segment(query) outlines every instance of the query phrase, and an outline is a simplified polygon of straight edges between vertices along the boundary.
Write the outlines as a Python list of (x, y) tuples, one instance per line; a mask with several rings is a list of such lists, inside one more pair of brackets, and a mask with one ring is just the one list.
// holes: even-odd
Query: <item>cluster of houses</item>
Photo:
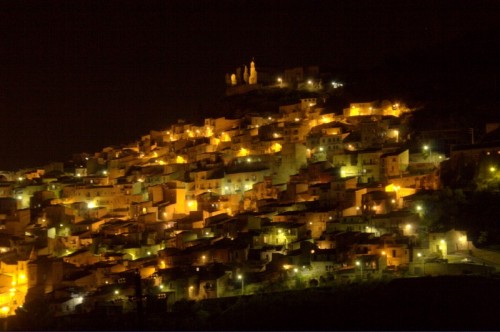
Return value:
[(152, 131), (135, 142), (121, 147), (108, 147), (97, 153), (75, 155), (71, 164), (53, 163), (39, 169), (0, 173), (0, 315), (11, 315), (27, 301), (44, 296), (57, 315), (93, 310), (132, 310), (137, 301), (145, 296), (156, 302), (167, 305), (179, 300), (214, 298), (294, 287), (371, 279), (404, 272), (426, 274), (425, 258), (446, 256), (448, 252), (467, 249), (466, 233), (455, 231), (430, 235), (423, 226), (421, 208), (415, 194), (422, 190), (439, 188), (439, 166), (445, 155), (422, 150), (412, 154), (407, 147), (409, 110), (401, 103), (387, 102), (353, 103), (339, 114), (327, 112), (323, 99), (307, 97), (267, 114), (248, 114), (241, 118), (206, 118), (201, 125), (180, 121), (160, 131)]

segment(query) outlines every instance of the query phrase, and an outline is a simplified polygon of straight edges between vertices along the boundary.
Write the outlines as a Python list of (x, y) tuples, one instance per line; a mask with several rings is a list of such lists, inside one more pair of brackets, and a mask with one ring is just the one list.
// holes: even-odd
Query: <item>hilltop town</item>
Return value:
[(192, 122), (181, 120), (144, 135), (138, 140), (120, 147), (111, 146), (94, 153), (75, 154), (70, 162), (55, 162), (41, 167), (0, 173), (0, 314), (4, 317), (13, 315), (31, 302), (43, 299), (55, 317), (97, 311), (128, 313), (138, 311), (144, 301), (167, 312), (177, 301), (211, 299), (303, 288), (414, 276), (437, 275), (489, 275), (496, 270), (492, 264), (474, 264), (473, 252), (481, 241), (485, 242), (489, 224), (471, 226), (461, 221), (459, 210), (476, 191), (491, 193), (498, 191), (500, 158), (499, 123), (484, 123), (485, 133), (479, 141), (472, 130), (460, 128), (414, 132), (412, 121), (416, 112), (402, 100), (353, 100), (343, 108), (332, 106), (331, 100), (345, 88), (344, 83), (328, 80), (317, 67), (300, 67), (285, 70), (278, 75), (262, 72), (252, 63), (226, 76), (227, 98), (233, 101), (240, 97), (255, 98), (261, 103), (277, 96), (288, 96), (270, 111), (246, 109), (237, 116), (206, 117)]

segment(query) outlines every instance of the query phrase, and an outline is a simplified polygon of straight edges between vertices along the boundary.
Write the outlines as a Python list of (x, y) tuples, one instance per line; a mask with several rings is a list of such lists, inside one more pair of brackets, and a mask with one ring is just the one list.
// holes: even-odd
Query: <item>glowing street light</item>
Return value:
[(420, 262), (422, 265), (422, 274), (425, 275), (425, 259), (423, 257), (422, 253), (418, 252), (417, 255), (418, 259), (419, 257)]
[(355, 262), (356, 266), (360, 267), (361, 275), (361, 279), (363, 279), (363, 264), (359, 261), (357, 261)]
[(432, 163), (432, 150), (430, 146), (428, 145), (424, 145), (423, 148), (424, 151), (429, 153), (429, 159)]
[(241, 280), (241, 295), (244, 295), (244, 279), (242, 274), (239, 274), (237, 278), (240, 280)]

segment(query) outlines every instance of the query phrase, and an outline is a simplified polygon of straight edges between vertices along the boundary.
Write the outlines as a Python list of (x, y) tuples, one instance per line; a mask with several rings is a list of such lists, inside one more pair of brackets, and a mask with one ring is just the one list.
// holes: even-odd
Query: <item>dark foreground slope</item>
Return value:
[(173, 312), (153, 313), (149, 310), (140, 324), (135, 314), (123, 315), (87, 314), (55, 319), (48, 317), (19, 317), (9, 322), (8, 330), (190, 330), (369, 330), (498, 330), (500, 319), (498, 312), (498, 294), (500, 294), (500, 280), (469, 276), (465, 277), (437, 277), (402, 279), (394, 280), (388, 283), (375, 283), (360, 285), (352, 285), (335, 288), (318, 288), (303, 290), (197, 302), (181, 302), (174, 305)]

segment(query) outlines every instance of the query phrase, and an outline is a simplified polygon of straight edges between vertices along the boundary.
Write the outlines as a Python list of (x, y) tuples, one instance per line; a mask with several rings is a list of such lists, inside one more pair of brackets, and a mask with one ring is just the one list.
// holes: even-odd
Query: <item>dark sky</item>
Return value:
[(255, 58), (256, 64), (282, 67), (313, 64), (327, 64), (338, 67), (361, 68), (375, 65), (391, 54), (402, 54), (436, 46), (471, 32), (484, 30), (495, 26), (499, 14), (497, 1), (246, 1), (173, 0), (157, 1), (138, 0), (134, 1), (19, 1), (0, 2), (0, 170), (41, 165), (49, 161), (65, 161), (71, 153), (100, 151), (105, 146), (131, 142), (152, 129), (162, 129), (180, 117), (194, 118), (199, 109), (222, 97), (224, 90), (224, 74)]

